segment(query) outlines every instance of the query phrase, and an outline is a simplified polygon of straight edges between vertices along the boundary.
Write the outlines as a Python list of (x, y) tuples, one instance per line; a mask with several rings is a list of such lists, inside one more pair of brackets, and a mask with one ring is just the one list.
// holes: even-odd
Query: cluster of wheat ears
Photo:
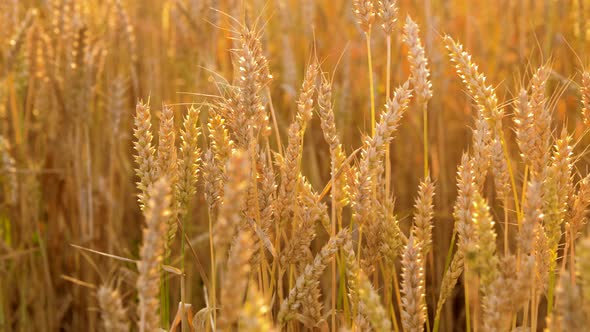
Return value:
[[(437, 180), (431, 172), (433, 159), (429, 141), (429, 104), (437, 90), (431, 82), (430, 66), (418, 25), (409, 14), (402, 20), (395, 0), (353, 0), (351, 9), (366, 42), (367, 100), (362, 102), (364, 115), (367, 125), (357, 149), (344, 146), (335, 114), (332, 75), (322, 66), (322, 55), (313, 49), (307, 58), (302, 82), (295, 99), (295, 113), (286, 130), (280, 127), (271, 92), (274, 80), (263, 42), (263, 22), (232, 17), (219, 11), (230, 23), (232, 77), (211, 79), (219, 94), (206, 96), (206, 102), (187, 106), (163, 104), (155, 132), (149, 92), (139, 89), (137, 47), (132, 25), (121, 1), (112, 1), (115, 16), (125, 27), (121, 37), (130, 56), (122, 61), (129, 69), (131, 95), (136, 103), (132, 136), (136, 191), (143, 220), (141, 242), (133, 260), (112, 254), (116, 246), (94, 250), (90, 244), (75, 249), (97, 257), (132, 262), (126, 277), (116, 275), (88, 287), (96, 297), (101, 324), (106, 331), (280, 331), (318, 330), (327, 331), (441, 331), (446, 319), (455, 319), (461, 331), (583, 331), (590, 323), (590, 239), (585, 233), (590, 197), (590, 174), (578, 169), (573, 136), (565, 126), (553, 120), (559, 93), (549, 93), (549, 81), (557, 75), (549, 63), (538, 66), (509, 102), (502, 102), (465, 47), (450, 35), (441, 35), (447, 54), (475, 109), (471, 139), (456, 170), (457, 194), (452, 212), (452, 238), (443, 246), (437, 244), (432, 229), (439, 227), (435, 203)], [(111, 166), (114, 174), (125, 167), (90, 154), (91, 120), (77, 110), (94, 98), (83, 88), (106, 83), (91, 81), (102, 68), (103, 48), (83, 46), (85, 29), (74, 22), (69, 41), (56, 44), (52, 32), (44, 32), (36, 10), (30, 10), (2, 63), (12, 73), (22, 42), (37, 43), (29, 57), (31, 77), (43, 77), (40, 90), (49, 95), (53, 107), (62, 110), (74, 125), (65, 128), (56, 153), (79, 156), (63, 167), (72, 179), (64, 184), (79, 194), (69, 198), (77, 207), (73, 217), (81, 221), (81, 231), (69, 241), (94, 237), (92, 185), (89, 159)], [(390, 155), (405, 139), (395, 135), (410, 111), (417, 114), (423, 145), (417, 149), (423, 168), (411, 218), (398, 218), (392, 178), (396, 172)], [(321, 187), (314, 186), (304, 174), (306, 134), (315, 122), (320, 126), (329, 154), (329, 181)], [(16, 165), (29, 150), (15, 150), (6, 131), (0, 138), (1, 184), (6, 202), (18, 201), (20, 175)], [(584, 126), (590, 126), (590, 72), (581, 70), (578, 79), (567, 83), (579, 90), (575, 108)], [(377, 100), (371, 44), (384, 35), (386, 48), (383, 100)], [(409, 72), (406, 81), (392, 83), (392, 39), (401, 34)], [(445, 302), (461, 293), (461, 314), (444, 314)], [(113, 147), (121, 129), (108, 129), (106, 144)], [(128, 295), (119, 288), (121, 279), (133, 280), (134, 290)], [(432, 277), (435, 258), (445, 263), (441, 278)], [(205, 222), (195, 220), (195, 203), (206, 209)], [(4, 87), (0, 94), (7, 97), (10, 110), (17, 95)], [(49, 275), (52, 257), (44, 257), (40, 269)], [(64, 278), (84, 287), (84, 275)], [(120, 80), (114, 80), (114, 93), (126, 93)], [(17, 116), (12, 123), (18, 129), (28, 120)], [(177, 306), (170, 303), (171, 291), (180, 300)], [(36, 129), (24, 127), (21, 140)], [(189, 264), (198, 272), (194, 276), (185, 273)], [(206, 225), (195, 233), (191, 223)], [(108, 178), (113, 184), (123, 180), (115, 176)], [(14, 323), (4, 317), (7, 330)], [(36, 108), (29, 103), (27, 117)], [(110, 154), (126, 153), (113, 148)], [(25, 306), (19, 317), (27, 317)], [(34, 203), (34, 196), (22, 200)], [(11, 73), (5, 80), (16, 80)], [(111, 232), (124, 234), (123, 228)]]

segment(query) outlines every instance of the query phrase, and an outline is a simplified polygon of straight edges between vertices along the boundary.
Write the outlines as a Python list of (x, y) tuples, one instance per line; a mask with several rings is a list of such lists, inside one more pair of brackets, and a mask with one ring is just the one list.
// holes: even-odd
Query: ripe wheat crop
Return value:
[(0, 331), (550, 331), (585, 331), (590, 324), (590, 234), (587, 226), (590, 197), (589, 147), (590, 139), (590, 25), (587, 21), (590, 1), (489, 1), (303, 0), (203, 0), (78, 0), (24, 1), (0, 0), (0, 179)]

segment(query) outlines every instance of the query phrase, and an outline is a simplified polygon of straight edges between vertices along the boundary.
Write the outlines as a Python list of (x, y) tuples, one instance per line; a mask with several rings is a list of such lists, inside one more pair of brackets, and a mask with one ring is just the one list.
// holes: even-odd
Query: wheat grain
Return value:
[(375, 17), (374, 5), (372, 0), (353, 0), (352, 4), (353, 6), (353, 12), (362, 31), (368, 33), (371, 29), (372, 24), (374, 23)]
[(229, 257), (227, 261), (227, 269), (221, 287), (221, 298), (220, 302), (221, 306), (221, 314), (218, 323), (217, 328), (221, 330), (231, 330), (232, 325), (238, 320), (240, 314), (240, 310), (248, 282), (251, 269), (249, 262), (251, 256), (253, 252), (253, 245), (252, 234), (247, 231), (240, 231), (230, 249)]
[(386, 35), (388, 36), (392, 34), (396, 24), (397, 18), (398, 9), (396, 0), (379, 0), (378, 3), (378, 13), (380, 20), (381, 18), (382, 23), (381, 25)]
[(183, 122), (183, 128), (181, 131), (181, 137), (180, 158), (178, 158), (178, 180), (175, 188), (179, 213), (182, 216), (186, 215), (190, 200), (192, 199), (196, 192), (196, 183), (198, 178), (200, 157), (201, 153), (198, 143), (198, 139), (200, 135), (200, 130), (197, 124), (199, 118), (200, 110), (190, 106)]
[(146, 220), (146, 227), (143, 231), (143, 242), (140, 251), (140, 260), (137, 265), (139, 273), (136, 286), (137, 288), (139, 301), (137, 309), (138, 319), (138, 329), (142, 332), (159, 330), (159, 312), (160, 304), (158, 295), (160, 287), (160, 269), (165, 252), (165, 236), (168, 231), (168, 225), (167, 221), (170, 215), (170, 201), (171, 201), (169, 184), (166, 178), (160, 178), (152, 187), (149, 194), (150, 199), (144, 212)]
[(315, 257), (312, 263), (308, 264), (305, 268), (303, 274), (296, 280), (295, 285), (289, 292), (288, 296), (281, 304), (277, 319), (280, 324), (283, 325), (294, 317), (296, 312), (301, 309), (302, 298), (305, 297), (312, 287), (316, 287), (319, 278), (323, 272), (330, 259), (350, 236), (347, 230), (343, 230), (328, 240), (329, 241)]
[(138, 101), (136, 108), (134, 135), (136, 139), (134, 143), (134, 147), (136, 151), (135, 160), (138, 165), (136, 169), (136, 173), (139, 179), (136, 186), (140, 190), (139, 199), (140, 206), (143, 211), (149, 200), (149, 189), (157, 177), (157, 173), (155, 157), (155, 149), (152, 144), (153, 136), (151, 130), (151, 116), (149, 106), (140, 101)]
[(108, 283), (100, 286), (97, 291), (97, 298), (101, 311), (103, 327), (105, 331), (122, 332), (129, 331), (129, 320), (125, 309), (122, 302), (122, 297), (118, 289), (114, 288)]
[(425, 281), (422, 258), (422, 249), (419, 242), (418, 243), (412, 234), (409, 239), (402, 258), (402, 264), (403, 268), (402, 275), (402, 310), (401, 314), (402, 322), (405, 331), (415, 332), (424, 330), (424, 325), (426, 318), (425, 291)]
[(408, 48), (408, 59), (410, 64), (411, 78), (411, 83), (416, 95), (417, 99), (420, 104), (427, 104), (432, 97), (432, 85), (430, 79), (430, 71), (428, 67), (428, 61), (426, 57), (424, 47), (419, 36), (419, 27), (408, 14), (405, 21), (403, 39)]

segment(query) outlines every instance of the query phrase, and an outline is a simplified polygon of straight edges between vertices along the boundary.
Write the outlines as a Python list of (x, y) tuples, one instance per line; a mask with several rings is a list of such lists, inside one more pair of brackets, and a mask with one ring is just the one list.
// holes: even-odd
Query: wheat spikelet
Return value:
[(215, 160), (219, 165), (224, 166), (230, 158), (232, 151), (234, 147), (234, 143), (229, 136), (229, 132), (226, 128), (225, 123), (225, 119), (221, 115), (217, 114), (213, 114), (209, 119), (207, 126), (209, 131), (209, 137), (211, 140), (211, 148), (214, 154)]
[(351, 239), (344, 243), (342, 249), (344, 257), (346, 264), (346, 271), (348, 294), (351, 304), (351, 312), (354, 320), (360, 314), (359, 309), (360, 298), (359, 297), (359, 291), (360, 269), (353, 247), (353, 243)]
[(205, 187), (205, 197), (211, 211), (216, 209), (220, 199), (224, 194), (223, 189), (226, 182), (227, 172), (226, 167), (234, 148), (234, 142), (229, 138), (229, 133), (225, 126), (225, 121), (219, 114), (215, 114), (209, 117), (207, 126), (209, 131), (209, 136), (211, 144), (210, 149), (205, 152), (203, 159), (203, 168), (202, 170)]
[(184, 119), (181, 134), (180, 158), (178, 158), (178, 180), (175, 188), (179, 214), (184, 217), (190, 201), (196, 192), (196, 183), (198, 178), (200, 157), (201, 153), (198, 143), (198, 139), (200, 135), (200, 130), (197, 124), (200, 112), (198, 108), (190, 107)]
[(535, 237), (534, 233), (537, 226), (541, 223), (543, 218), (542, 210), (542, 191), (541, 184), (533, 179), (527, 184), (526, 199), (523, 208), (524, 216), (518, 239), (519, 247), (522, 253), (529, 254), (533, 252)]
[(217, 328), (221, 330), (231, 330), (232, 325), (238, 320), (240, 314), (240, 310), (248, 282), (251, 269), (249, 261), (253, 253), (253, 245), (252, 234), (248, 231), (241, 231), (237, 236), (230, 250), (229, 257), (227, 261), (227, 270), (224, 275), (224, 279), (221, 285), (221, 313), (218, 322)]
[(483, 320), (483, 324), (486, 331), (505, 331), (509, 330), (510, 320), (511, 314), (516, 313), (528, 298), (530, 286), (530, 276), (533, 266), (533, 258), (528, 255), (517, 273), (516, 257), (511, 255), (501, 258), (499, 265), (499, 272), (497, 278), (489, 285), (489, 292), (485, 294), (482, 302), (484, 314)]
[(292, 225), (291, 239), (284, 250), (281, 259), (281, 264), (295, 264), (305, 262), (307, 258), (312, 258), (310, 245), (316, 235), (315, 228), (315, 222), (320, 220), (326, 230), (330, 230), (329, 223), (329, 219), (325, 213), (326, 209), (325, 204), (318, 202), (319, 195), (314, 192), (310, 184), (301, 176), (300, 183), (300, 190), (296, 195), (296, 203), (298, 207), (297, 214)]
[(103, 326), (105, 331), (122, 332), (129, 331), (129, 322), (126, 311), (123, 305), (121, 295), (118, 289), (109, 284), (102, 284), (97, 291), (97, 297), (101, 313)]
[(372, 24), (374, 23), (375, 17), (375, 13), (373, 4), (373, 0), (353, 0), (352, 4), (353, 6), (353, 12), (362, 31), (368, 33), (371, 29)]
[(120, 23), (123, 27), (131, 62), (130, 70), (131, 72), (131, 78), (135, 96), (139, 95), (139, 80), (138, 76), (137, 69), (139, 58), (136, 38), (134, 28), (129, 17), (120, 0), (115, 0), (116, 9), (117, 13)]
[(526, 89), (521, 89), (518, 96), (515, 101), (514, 112), (514, 117), (516, 140), (523, 159), (528, 165), (531, 165), (532, 158), (531, 153), (534, 149), (534, 127), (535, 113), (529, 108), (528, 95)]
[(251, 287), (248, 292), (248, 297), (241, 309), (238, 330), (246, 332), (252, 332), (267, 331), (272, 332), (277, 331), (272, 322), (268, 317), (270, 306), (269, 306), (260, 292), (256, 287)]
[(551, 164), (547, 171), (547, 179), (543, 187), (544, 191), (543, 195), (544, 201), (543, 211), (545, 216), (544, 220), (545, 230), (547, 234), (548, 245), (552, 253), (552, 262), (556, 261), (557, 249), (561, 238), (562, 232), (561, 228), (567, 209), (568, 198), (571, 191), (572, 149), (569, 143), (571, 138), (570, 138), (564, 128), (561, 134), (555, 145), (553, 154), (551, 158)]
[(313, 114), (314, 96), (316, 89), (316, 81), (319, 69), (318, 64), (314, 59), (308, 66), (297, 102), (297, 114), (296, 121), (300, 123), (300, 127), (303, 129), (305, 128), (305, 124), (311, 120)]
[(238, 138), (237, 142), (240, 147), (246, 148), (248, 143), (246, 139), (250, 130), (256, 133), (261, 130), (268, 132), (269, 122), (268, 116), (265, 108), (262, 102), (260, 94), (273, 77), (269, 74), (267, 58), (262, 54), (262, 47), (257, 33), (245, 27), (240, 33), (239, 46), (235, 51), (239, 75), (237, 81), (237, 104), (238, 108), (232, 113), (235, 124), (234, 130)]
[[(174, 112), (171, 107), (165, 105), (160, 116), (160, 123), (157, 153), (157, 166), (159, 177), (166, 177), (171, 188), (175, 188), (178, 180), (178, 167), (177, 150), (175, 144), (176, 133), (174, 125)], [(171, 216), (168, 220), (169, 225), (168, 230), (166, 246), (166, 256), (169, 256), (169, 249), (177, 230), (177, 201), (176, 197), (172, 196), (171, 209)]]
[(453, 255), (453, 258), (449, 267), (445, 273), (442, 280), (436, 310), (436, 316), (438, 317), (442, 311), (444, 304), (451, 294), (455, 287), (458, 279), (461, 275), (464, 269), (464, 260), (463, 251), (459, 250)]
[(492, 147), (492, 143), (491, 132), (487, 120), (479, 115), (476, 120), (475, 127), (473, 131), (472, 146), (472, 157), (474, 181), (478, 190), (483, 190), (487, 174), (491, 164), (492, 155), (491, 151)]
[(343, 206), (347, 204), (347, 189), (346, 185), (347, 181), (347, 172), (343, 170), (342, 174), (336, 177), (336, 173), (343, 165), (346, 158), (340, 139), (337, 133), (332, 102), (332, 86), (325, 73), (321, 77), (321, 83), (318, 88), (318, 96), (319, 114), (322, 129), (325, 139), (329, 145), (331, 161), (331, 175), (334, 180), (331, 195), (333, 195), (335, 201), (338, 206)]
[(176, 133), (174, 125), (174, 112), (171, 107), (164, 105), (160, 117), (160, 121), (158, 145), (157, 153), (158, 173), (160, 177), (165, 176), (169, 177), (170, 184), (175, 184), (177, 179), (177, 153), (175, 145)]
[(482, 117), (493, 123), (501, 120), (502, 115), (498, 107), (498, 100), (492, 86), (487, 84), (485, 75), (478, 72), (478, 66), (471, 61), (471, 55), (464, 50), (462, 45), (453, 40), (448, 34), (443, 39), (450, 56), (452, 62), (454, 62), (457, 73), (463, 81), (469, 93), (474, 99), (480, 113)]
[[(511, 191), (510, 178), (507, 162), (504, 155), (502, 144), (499, 137), (496, 137), (493, 141), (491, 146), (492, 162), (492, 168), (494, 176), (494, 181), (496, 193), (499, 199), (503, 202), (508, 203), (508, 199), (510, 196)], [(505, 209), (509, 208), (505, 206)]]
[(386, 35), (390, 36), (393, 32), (397, 19), (398, 8), (397, 5), (397, 0), (379, 0), (378, 3), (378, 13), (380, 20), (381, 18), (382, 23), (381, 25)]
[[(342, 248), (346, 264), (346, 270), (348, 293), (352, 307), (352, 317), (357, 330), (363, 331), (370, 330), (371, 326), (378, 331), (387, 331), (391, 329), (391, 323), (381, 303), (377, 293), (366, 276), (360, 268), (354, 252), (352, 240), (348, 239), (344, 244)], [(370, 327), (366, 319), (370, 320)]]
[(153, 136), (151, 130), (151, 116), (149, 106), (141, 101), (136, 104), (136, 113), (134, 121), (135, 124), (134, 133), (136, 140), (134, 143), (134, 149), (136, 150), (135, 161), (138, 165), (135, 171), (139, 179), (137, 183), (137, 188), (141, 191), (138, 195), (141, 209), (144, 210), (149, 198), (149, 189), (157, 177), (157, 167), (155, 159), (155, 149), (152, 144)]
[(288, 133), (288, 145), (285, 154), (284, 162), (281, 167), (281, 185), (279, 189), (278, 201), (279, 217), (281, 222), (285, 222), (293, 212), (293, 206), (291, 198), (294, 197), (301, 165), (301, 153), (303, 145), (303, 139), (308, 121), (312, 119), (314, 101), (315, 83), (318, 72), (318, 64), (313, 60), (308, 66), (297, 103), (297, 110), (296, 120), (290, 125)]
[(228, 178), (224, 189), (224, 193), (213, 235), (213, 241), (216, 252), (216, 262), (220, 263), (226, 260), (226, 254), (227, 248), (233, 238), (238, 226), (242, 220), (242, 211), (249, 182), (248, 179), (250, 172), (250, 159), (248, 154), (237, 149), (231, 157), (227, 166), (227, 174)]
[(417, 99), (420, 104), (426, 104), (432, 97), (432, 85), (429, 78), (430, 76), (430, 71), (428, 67), (428, 61), (426, 57), (424, 47), (421, 42), (419, 35), (419, 27), (408, 14), (405, 21), (403, 40), (408, 48), (408, 59), (410, 64), (411, 78), (410, 78), (412, 86), (416, 94)]
[(121, 136), (120, 129), (121, 119), (124, 112), (127, 108), (126, 104), (127, 102), (127, 91), (126, 87), (125, 80), (119, 77), (112, 80), (109, 91), (108, 107), (107, 108), (111, 116), (110, 127), (111, 125), (111, 131), (114, 138), (118, 138)]
[(423, 250), (412, 234), (403, 253), (402, 260), (402, 267), (403, 265), (401, 290), (402, 294), (402, 310), (401, 314), (402, 322), (405, 331), (410, 331), (415, 332), (424, 330), (424, 325), (426, 317), (425, 290), (425, 279), (421, 252)]
[(80, 71), (80, 75), (82, 75), (84, 70), (86, 69), (84, 65), (87, 45), (87, 28), (85, 24), (81, 22), (77, 22), (76, 26), (76, 33), (72, 42), (71, 58), (70, 69), (73, 71)]
[(359, 297), (361, 300), (361, 306), (365, 307), (361, 311), (365, 313), (366, 316), (369, 320), (374, 330), (381, 332), (391, 331), (391, 323), (383, 306), (381, 303), (381, 299), (364, 273), (360, 272), (359, 291)]
[(319, 278), (332, 257), (350, 236), (347, 230), (343, 230), (334, 236), (328, 242), (315, 257), (313, 262), (306, 266), (302, 275), (297, 278), (295, 285), (290, 291), (288, 297), (281, 303), (278, 315), (278, 322), (282, 325), (295, 317), (296, 312), (300, 310), (303, 297), (305, 297), (310, 289), (314, 288), (319, 282)]
[(221, 168), (217, 166), (214, 155), (211, 149), (206, 149), (203, 154), (200, 172), (202, 174), (203, 184), (203, 192), (209, 211), (214, 212), (222, 195), (223, 185), (224, 180), (221, 176), (220, 172)]
[(260, 178), (259, 182), (260, 186), (259, 195), (260, 222), (262, 230), (266, 233), (269, 234), (273, 232), (273, 221), (276, 216), (274, 203), (276, 199), (277, 189), (274, 168), (267, 162), (267, 154), (261, 151), (258, 159), (258, 163)]
[(298, 175), (300, 165), (299, 163), (301, 144), (301, 129), (298, 122), (293, 122), (289, 128), (288, 133), (288, 137), (289, 143), (285, 152), (285, 158), (277, 157), (281, 178), (276, 205), (276, 209), (279, 214), (279, 219), (281, 222), (285, 222), (290, 219), (293, 213), (293, 203), (291, 199), (294, 195), (297, 187)]
[(531, 137), (533, 144), (530, 151), (532, 169), (531, 170), (533, 176), (541, 176), (545, 168), (549, 158), (549, 154), (551, 134), (551, 114), (550, 110), (546, 105), (545, 89), (550, 72), (549, 67), (541, 66), (533, 76), (531, 80), (531, 95), (529, 99), (528, 107), (534, 115), (533, 126), (533, 136)]
[(542, 292), (547, 289), (548, 283), (548, 278), (551, 261), (551, 253), (550, 249), (548, 245), (548, 240), (545, 229), (542, 224), (537, 224), (535, 228), (535, 239), (534, 248), (535, 266), (535, 282), (536, 288)]
[(296, 70), (297, 68), (295, 60), (295, 55), (288, 32), (292, 25), (292, 17), (287, 5), (284, 0), (279, 0), (277, 3), (277, 9), (279, 18), (281, 35), (281, 46), (282, 54), (281, 59), (283, 72), (282, 79), (285, 85), (294, 90), (296, 85), (296, 76), (297, 78)]
[(34, 77), (36, 79), (44, 80), (46, 77), (46, 68), (44, 60), (42, 53), (43, 52), (40, 48), (41, 43), (40, 39), (41, 33), (40, 34), (41, 29), (40, 25), (36, 22), (34, 22), (28, 31), (26, 39), (27, 43), (25, 50), (25, 60), (29, 69), (29, 73), (30, 77)]
[(433, 227), (432, 222), (434, 211), (433, 200), (435, 187), (429, 176), (420, 183), (417, 197), (414, 206), (415, 210), (414, 221), (413, 234), (416, 242), (420, 243), (420, 246), (422, 250), (422, 257), (426, 257), (432, 246), (432, 229)]
[(25, 18), (9, 41), (9, 47), (4, 58), (5, 72), (11, 71), (17, 59), (16, 59), (21, 49), (26, 36), (28, 31), (31, 27), (39, 14), (38, 9), (32, 8), (34, 9), (29, 10)]
[(559, 282), (556, 289), (556, 300), (555, 307), (551, 315), (547, 317), (547, 324), (548, 328), (544, 331), (553, 332), (582, 331), (588, 327), (588, 318), (585, 313), (579, 289), (572, 281), (568, 271), (563, 271), (560, 275)]
[(458, 196), (455, 204), (453, 213), (455, 220), (455, 228), (459, 239), (458, 243), (459, 251), (463, 252), (473, 245), (476, 237), (475, 232), (475, 226), (473, 223), (473, 214), (474, 212), (473, 203), (476, 190), (474, 179), (475, 179), (473, 171), (473, 161), (469, 158), (468, 154), (464, 153), (461, 159), (461, 163), (458, 169), (457, 176), (457, 180)]
[(373, 246), (377, 247), (378, 252), (380, 257), (383, 257), (387, 266), (392, 267), (395, 263), (397, 257), (403, 244), (404, 238), (402, 238), (402, 233), (399, 227), (399, 222), (394, 213), (394, 207), (393, 198), (390, 197), (385, 199), (383, 203), (379, 204), (377, 211), (377, 217), (375, 221), (375, 226), (373, 231), (371, 231), (371, 227), (368, 227), (367, 238), (368, 244), (366, 245), (371, 246), (371, 242), (374, 241)]
[(158, 294), (160, 287), (160, 269), (165, 252), (165, 236), (168, 231), (168, 225), (167, 221), (170, 215), (170, 187), (166, 178), (161, 178), (152, 187), (149, 194), (150, 199), (144, 213), (146, 220), (146, 227), (143, 231), (143, 242), (140, 251), (140, 260), (138, 264), (139, 275), (136, 283), (139, 301), (137, 309), (138, 318), (138, 328), (140, 332), (151, 331), (155, 331), (159, 329), (159, 311), (160, 303)]
[(571, 209), (568, 211), (568, 215), (567, 219), (575, 238), (573, 239), (575, 240), (587, 222), (587, 216), (588, 208), (590, 205), (590, 175), (588, 175), (579, 182), (578, 186), (578, 190), (576, 194), (572, 197)]
[[(258, 168), (258, 162), (253, 157), (250, 178), (254, 180), (250, 182), (247, 190), (244, 214), (248, 221), (260, 222), (260, 218), (259, 195), (258, 191), (259, 189), (258, 181), (259, 177)], [(253, 137), (248, 143), (248, 148), (247, 150), (249, 155), (254, 157), (259, 155), (260, 146)]]
[(473, 223), (475, 227), (477, 238), (477, 242), (474, 247), (469, 250), (474, 250), (475, 260), (474, 270), (480, 275), (480, 288), (486, 294), (489, 286), (497, 276), (498, 257), (496, 255), (496, 234), (494, 228), (494, 222), (491, 217), (488, 203), (476, 190), (473, 201)]
[(408, 106), (411, 96), (411, 90), (409, 90), (409, 83), (405, 82), (403, 85), (397, 88), (392, 99), (387, 102), (385, 112), (382, 113), (380, 120), (376, 127), (374, 137), (365, 137), (359, 169), (356, 173), (354, 198), (352, 202), (353, 213), (353, 217), (359, 224), (371, 223), (374, 218), (372, 186), (373, 180), (377, 175), (376, 171), (380, 162), (385, 154), (385, 150), (387, 146), (391, 141)]

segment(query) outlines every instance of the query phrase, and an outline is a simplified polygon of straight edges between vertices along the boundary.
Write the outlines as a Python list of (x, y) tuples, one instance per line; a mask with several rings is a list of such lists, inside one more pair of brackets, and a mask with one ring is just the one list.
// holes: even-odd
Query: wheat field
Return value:
[(0, 195), (0, 331), (469, 331), (586, 331), (590, 325), (590, 236), (587, 225), (590, 200), (590, 1), (586, 0), (43, 0), (0, 0)]

